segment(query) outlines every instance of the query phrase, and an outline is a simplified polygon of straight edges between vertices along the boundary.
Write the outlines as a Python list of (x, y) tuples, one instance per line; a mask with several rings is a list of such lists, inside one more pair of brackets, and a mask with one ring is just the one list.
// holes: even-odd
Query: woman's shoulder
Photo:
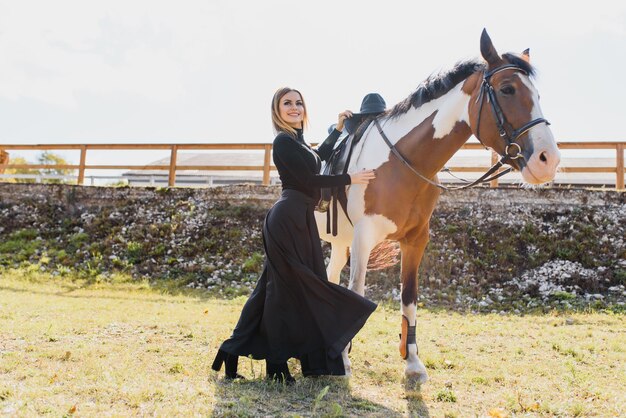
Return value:
[(279, 132), (275, 138), (273, 142), (273, 146), (276, 147), (289, 147), (297, 144), (296, 143), (296, 142), (292, 136), (287, 133), (283, 132)]

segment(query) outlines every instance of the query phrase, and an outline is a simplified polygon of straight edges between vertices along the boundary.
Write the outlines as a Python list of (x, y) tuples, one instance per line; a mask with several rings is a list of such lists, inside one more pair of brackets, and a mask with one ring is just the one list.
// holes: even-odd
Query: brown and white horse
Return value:
[[(558, 147), (539, 106), (539, 95), (531, 80), (534, 70), (529, 61), (528, 50), (521, 54), (498, 54), (484, 29), (480, 41), (480, 52), (486, 62), (475, 60), (459, 63), (450, 71), (428, 78), (406, 99), (378, 118), (378, 124), (371, 123), (354, 151), (348, 172), (376, 168), (376, 178), (366, 186), (356, 185), (347, 187), (349, 221), (340, 209), (337, 236), (326, 233), (326, 214), (316, 213), (321, 237), (333, 245), (328, 271), (329, 280), (338, 284), (341, 270), (351, 254), (349, 288), (363, 296), (368, 257), (375, 246), (385, 240), (398, 241), (401, 249), (402, 319), (400, 353), (407, 361), (404, 375), (419, 384), (428, 380), (426, 369), (419, 358), (415, 336), (418, 269), (429, 238), (429, 222), (440, 193), (436, 174), (473, 134), (485, 145), (502, 156), (501, 161), (520, 171), (524, 181), (530, 184), (540, 184), (553, 180), (560, 158)], [(346, 372), (350, 374), (350, 363), (346, 350), (344, 356)]]

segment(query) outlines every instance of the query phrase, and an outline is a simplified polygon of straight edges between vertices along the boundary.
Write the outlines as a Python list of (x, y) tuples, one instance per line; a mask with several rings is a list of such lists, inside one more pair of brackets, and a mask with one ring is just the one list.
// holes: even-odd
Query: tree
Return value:
[[(20, 175), (25, 174), (39, 174), (39, 171), (35, 169), (17, 168), (8, 168), (5, 170), (5, 174), (16, 174)], [(8, 178), (3, 181), (14, 183), (34, 183), (36, 179), (30, 178)], [(29, 164), (25, 158), (17, 156), (10, 159), (7, 163), (14, 165), (18, 165)]]
[[(40, 164), (53, 165), (68, 165), (68, 162), (60, 156), (47, 151), (38, 156), (36, 163), (27, 162), (25, 158), (19, 156), (11, 158), (10, 163), (12, 165)], [(18, 174), (39, 175), (43, 176), (52, 175), (73, 175), (76, 170), (70, 169), (52, 168), (39, 169), (21, 168), (8, 168), (5, 170), (5, 174)], [(28, 183), (33, 183), (37, 180), (33, 178), (14, 178), (12, 179), (6, 179), (7, 182)], [(43, 179), (43, 182), (60, 184), (58, 183), (65, 183), (66, 181), (59, 179)]]
[[(69, 163), (62, 157), (50, 152), (44, 151), (38, 158), (38, 164), (55, 165), (69, 165)], [(58, 175), (69, 176), (74, 174), (76, 170), (72, 169), (52, 168), (39, 169), (39, 172), (43, 175)], [(65, 183), (66, 181), (59, 179), (48, 179), (44, 182), (55, 183)]]

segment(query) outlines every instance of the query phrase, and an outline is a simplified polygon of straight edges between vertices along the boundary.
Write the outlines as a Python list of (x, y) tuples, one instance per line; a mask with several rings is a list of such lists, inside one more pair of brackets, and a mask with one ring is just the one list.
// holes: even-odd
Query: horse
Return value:
[[(531, 80), (535, 74), (528, 49), (520, 54), (510, 53), (498, 54), (487, 32), (483, 30), (480, 39), (480, 50), (483, 60), (475, 59), (458, 62), (451, 70), (430, 76), (408, 97), (378, 117), (366, 130), (354, 149), (348, 168), (349, 173), (364, 169), (375, 169), (376, 178), (367, 185), (347, 186), (347, 215), (339, 208), (336, 236), (326, 231), (326, 213), (315, 212), (321, 238), (331, 244), (331, 255), (327, 270), (329, 280), (339, 284), (340, 273), (350, 257), (349, 288), (363, 296), (368, 259), (372, 250), (381, 242), (388, 240), (399, 242), (401, 260), (401, 324), (400, 355), (406, 360), (405, 377), (420, 384), (428, 380), (426, 368), (419, 358), (415, 331), (418, 284), (418, 271), (429, 237), (429, 221), (443, 186), (438, 182), (437, 173), (473, 134), (485, 146), (502, 156), (489, 175), (505, 164), (520, 172), (525, 183), (535, 185), (553, 181), (561, 156), (547, 120), (543, 118), (539, 103), (539, 95)], [(343, 356), (347, 376), (352, 372), (347, 347)]]

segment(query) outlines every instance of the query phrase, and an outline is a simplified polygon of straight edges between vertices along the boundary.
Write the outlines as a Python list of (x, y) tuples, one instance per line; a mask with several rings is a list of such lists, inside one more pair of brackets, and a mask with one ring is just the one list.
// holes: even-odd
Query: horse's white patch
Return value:
[(354, 227), (353, 232), (355, 237), (359, 238), (352, 241), (350, 263), (351, 267), (350, 272), (350, 281), (349, 288), (359, 294), (363, 295), (365, 278), (370, 252), (377, 244), (381, 242), (390, 234), (397, 230), (397, 225), (389, 219), (379, 214), (365, 214), (365, 203), (364, 199), (365, 189), (364, 185), (352, 185), (348, 192), (348, 212), (353, 223)]
[[(437, 111), (433, 122), (433, 126), (435, 131), (434, 138), (442, 138), (451, 133), (457, 121), (469, 121), (468, 104), (470, 97), (462, 89), (461, 82), (446, 94), (437, 99), (422, 105), (418, 108), (412, 108), (406, 113), (395, 118), (383, 118), (380, 122), (385, 134), (392, 143), (396, 143), (418, 125)], [(370, 169), (379, 167), (389, 159), (390, 151), (377, 129), (372, 123), (364, 134), (362, 139), (353, 152), (354, 157), (350, 163), (349, 173), (363, 169)]]
[[(353, 233), (353, 227), (340, 205), (337, 210), (338, 216), (337, 222), (338, 226), (337, 236), (335, 236), (327, 232), (327, 224), (328, 218), (326, 212), (322, 213), (317, 211), (314, 213), (320, 236), (322, 240), (329, 242), (334, 246), (349, 247), (352, 241)], [(332, 212), (332, 207), (327, 210)]]
[(349, 350), (349, 346), (342, 351), (342, 357), (344, 365), (345, 375), (343, 376), (347, 377), (351, 377), (352, 373), (351, 372), (351, 362), (349, 358), (348, 352)]
[(459, 84), (444, 96), (447, 98), (439, 104), (439, 110), (434, 119), (433, 124), (435, 131), (433, 135), (434, 139), (440, 139), (451, 133), (452, 130), (458, 121), (464, 121), (469, 122), (468, 104), (471, 97), (462, 90), (462, 84)]
[(371, 251), (390, 234), (397, 230), (396, 224), (382, 215), (377, 214), (363, 215), (358, 222), (355, 222), (355, 235), (356, 239), (353, 240), (351, 248), (350, 267), (350, 279), (349, 288), (359, 294), (363, 296), (365, 288), (365, 278), (367, 270), (367, 266)]

